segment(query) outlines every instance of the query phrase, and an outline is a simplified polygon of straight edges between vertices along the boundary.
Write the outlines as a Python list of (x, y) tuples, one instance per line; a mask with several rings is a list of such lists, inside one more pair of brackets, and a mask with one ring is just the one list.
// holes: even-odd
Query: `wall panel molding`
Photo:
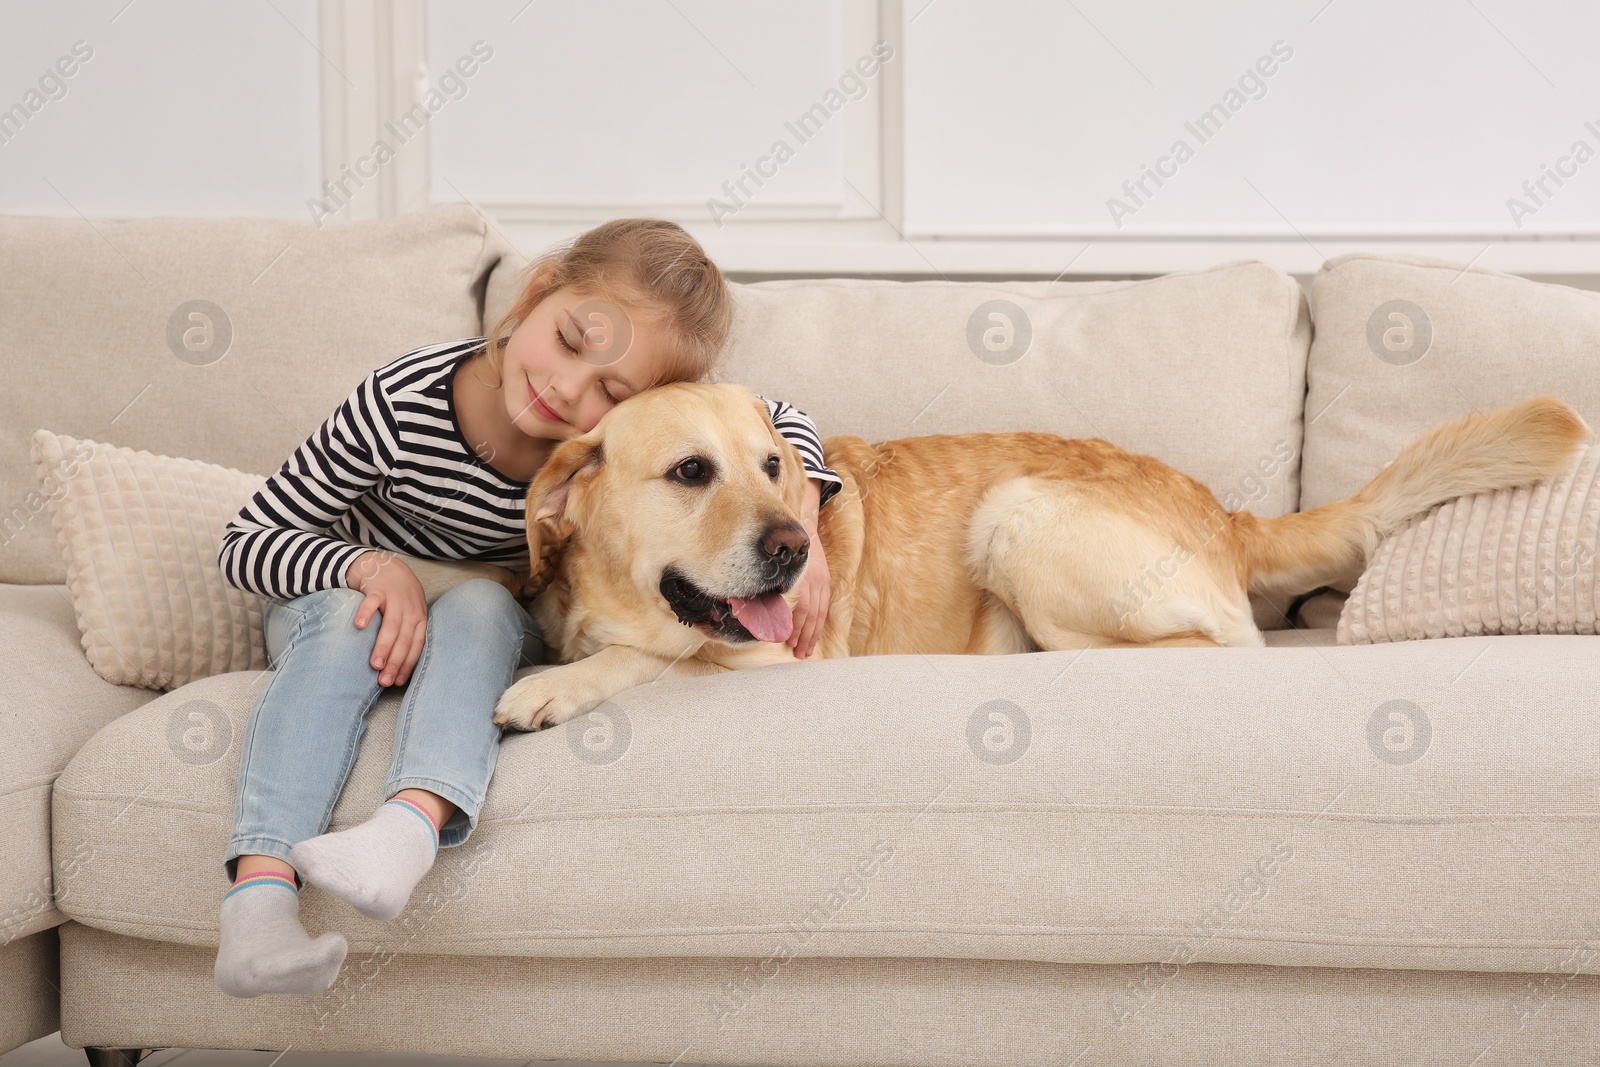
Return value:
[(307, 211), (320, 222), (369, 220), (390, 217), (428, 207), (428, 114), (420, 105), (427, 87), (425, 23), (425, 0), (322, 0), (320, 11), (320, 49), (326, 59), (321, 82), (322, 116), (323, 184)]

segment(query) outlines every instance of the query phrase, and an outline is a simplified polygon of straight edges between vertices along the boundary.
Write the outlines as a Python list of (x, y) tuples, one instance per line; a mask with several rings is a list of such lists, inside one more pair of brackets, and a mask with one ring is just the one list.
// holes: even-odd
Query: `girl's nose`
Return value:
[(565, 368), (559, 374), (552, 376), (552, 386), (569, 406), (576, 406), (588, 392), (592, 391), (603, 372), (601, 368), (586, 363), (581, 367), (576, 366)]
[(583, 387), (581, 378), (570, 374), (566, 374), (551, 378), (551, 389), (569, 410), (574, 407)]

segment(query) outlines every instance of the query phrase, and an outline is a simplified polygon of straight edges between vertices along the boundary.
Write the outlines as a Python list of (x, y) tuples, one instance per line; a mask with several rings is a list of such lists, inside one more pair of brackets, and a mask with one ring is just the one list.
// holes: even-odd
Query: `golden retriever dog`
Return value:
[[(1456, 496), (1530, 484), (1563, 472), (1590, 433), (1579, 413), (1557, 398), (1543, 396), (1445, 424), (1406, 447), (1367, 485), (1347, 499), (1276, 519), (1225, 511), (1205, 485), (1154, 458), (1128, 452), (1102, 439), (1066, 439), (1043, 431), (919, 436), (874, 444), (853, 435), (825, 439), (825, 459), (846, 485), (820, 512), (817, 526), (830, 576), (832, 598), (816, 652), (824, 658), (885, 654), (994, 654), (1107, 647), (1264, 645), (1248, 600), (1249, 592), (1296, 594), (1360, 574), (1380, 539), (1415, 515)], [(737, 385), (678, 383), (639, 393), (614, 407), (592, 431), (558, 444), (530, 486), (527, 507), (531, 570), (520, 590), (557, 666), (520, 679), (498, 701), (494, 722), (528, 730), (569, 721), (626, 689), (664, 677), (692, 676), (796, 660), (789, 646), (794, 588), (808, 561), (809, 540), (799, 518), (806, 478), (798, 451), (776, 431), (757, 395)]]

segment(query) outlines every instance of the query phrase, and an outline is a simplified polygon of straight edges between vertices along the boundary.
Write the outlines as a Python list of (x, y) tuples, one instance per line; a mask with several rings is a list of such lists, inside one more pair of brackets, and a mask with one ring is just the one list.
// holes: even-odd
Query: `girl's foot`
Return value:
[(313, 939), (301, 924), (298, 911), (298, 892), (291, 876), (273, 873), (259, 873), (239, 878), (222, 900), (220, 921), (221, 937), (214, 972), (218, 990), (235, 997), (250, 998), (265, 993), (314, 993), (324, 991), (333, 983), (349, 948), (344, 935), (332, 931)]
[(351, 829), (322, 835), (297, 843), (291, 847), (291, 862), (309, 881), (328, 890), (366, 916), (382, 920), (393, 920), (404, 908), (413, 889), (432, 866), (438, 849), (438, 827), (425, 809), (401, 796), (385, 802), (369, 820)]

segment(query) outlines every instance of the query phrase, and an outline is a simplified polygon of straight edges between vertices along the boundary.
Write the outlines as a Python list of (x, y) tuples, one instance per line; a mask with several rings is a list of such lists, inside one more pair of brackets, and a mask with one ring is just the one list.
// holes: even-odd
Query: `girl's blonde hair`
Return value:
[(734, 310), (727, 281), (696, 240), (674, 221), (649, 218), (624, 218), (608, 221), (545, 253), (521, 272), (524, 280), (521, 294), (488, 334), (489, 363), (501, 377), (500, 356), (510, 334), (548, 294), (567, 287), (612, 300), (632, 316), (652, 322), (665, 332), (665, 340), (658, 366), (646, 388), (667, 382), (703, 380), (713, 371), (731, 328)]

